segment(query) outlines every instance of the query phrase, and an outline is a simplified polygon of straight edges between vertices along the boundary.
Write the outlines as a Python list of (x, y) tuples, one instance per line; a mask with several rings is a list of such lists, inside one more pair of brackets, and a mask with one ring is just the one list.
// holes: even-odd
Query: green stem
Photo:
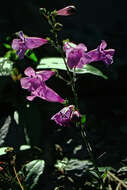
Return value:
[[(75, 83), (75, 69), (73, 75), (74, 76), (72, 76), (66, 61), (62, 47), (59, 44), (57, 33), (54, 27), (54, 24), (56, 23), (52, 23), (52, 20), (50, 20), (49, 23), (51, 25), (55, 40), (54, 45), (54, 46), (61, 55), (62, 57), (67, 70), (67, 73), (70, 79), (70, 82), (72, 83), (70, 83), (74, 97), (74, 100), (76, 109), (78, 109), (78, 98), (75, 88), (76, 88)], [(80, 122), (81, 132), (81, 134), (84, 141), (86, 145), (87, 149), (88, 152), (95, 168), (96, 173), (98, 174), (99, 178), (100, 187), (103, 188), (103, 181), (101, 177), (101, 175), (99, 171), (94, 158), (92, 149), (90, 143), (87, 138), (87, 136), (85, 130)]]
[(81, 135), (84, 141), (87, 148), (87, 150), (91, 159), (91, 161), (92, 161), (95, 168), (95, 170), (97, 174), (99, 177), (99, 182), (102, 189), (103, 189), (103, 181), (101, 177), (101, 175), (98, 168), (94, 157), (92, 148), (90, 142), (89, 142), (87, 137), (86, 132), (83, 125), (80, 123), (81, 131)]
[(57, 32), (57, 30), (56, 32), (54, 25), (55, 27), (55, 23), (52, 23), (56, 21), (54, 20), (49, 17), (48, 23), (49, 23), (52, 28), (53, 33), (52, 31), (53, 35), (54, 34), (55, 41), (54, 46), (61, 55), (62, 57), (67, 70), (67, 73), (70, 79), (70, 83), (74, 97), (74, 100), (76, 109), (78, 109), (78, 99), (77, 94), (75, 90), (75, 84), (74, 77), (72, 77), (71, 72), (70, 73), (69, 68), (66, 61), (63, 50), (61, 46), (62, 45), (59, 45), (58, 37)]

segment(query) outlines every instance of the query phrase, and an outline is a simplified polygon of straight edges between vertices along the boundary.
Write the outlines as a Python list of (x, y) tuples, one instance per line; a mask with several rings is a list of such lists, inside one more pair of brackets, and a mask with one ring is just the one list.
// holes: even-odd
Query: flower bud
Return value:
[(56, 15), (61, 16), (68, 16), (74, 14), (76, 11), (76, 7), (74, 6), (68, 6), (64, 8), (57, 11), (56, 10)]

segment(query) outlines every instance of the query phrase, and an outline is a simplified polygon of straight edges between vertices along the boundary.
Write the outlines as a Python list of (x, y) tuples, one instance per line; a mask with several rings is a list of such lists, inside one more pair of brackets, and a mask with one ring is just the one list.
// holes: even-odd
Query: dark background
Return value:
[[(76, 15), (67, 17), (62, 17), (58, 19), (64, 24), (64, 31), (59, 35), (63, 35), (64, 39), (68, 38), (72, 41), (78, 43), (85, 43), (89, 50), (96, 48), (101, 42), (101, 40), (106, 40), (108, 44), (108, 48), (113, 48), (116, 50), (114, 58), (114, 63), (108, 68), (101, 62), (92, 64), (99, 68), (110, 78), (106, 80), (95, 76), (87, 75), (80, 76), (77, 85), (79, 97), (79, 101), (81, 112), (87, 114), (87, 130), (92, 142), (96, 148), (95, 149), (97, 156), (105, 152), (107, 153), (101, 161), (102, 163), (118, 165), (122, 159), (126, 162), (126, 158), (127, 154), (126, 150), (127, 138), (126, 140), (127, 130), (127, 87), (126, 83), (127, 65), (126, 61), (127, 49), (127, 18), (126, 3), (125, 1), (111, 0), (78, 0), (74, 1), (60, 0), (55, 1), (47, 0), (34, 0), (10, 1), (4, 0), (0, 6), (0, 41), (3, 42), (6, 36), (11, 36), (16, 32), (22, 30), (29, 36), (46, 37), (49, 33), (49, 29), (48, 25), (42, 16), (40, 16), (39, 9), (41, 7), (45, 7), (50, 10), (57, 9), (70, 5), (75, 5), (77, 9)], [(51, 116), (62, 107), (57, 104), (52, 104), (36, 99), (31, 105), (31, 110), (27, 124), (35, 132), (30, 132), (32, 143), (33, 144), (50, 146), (52, 142), (62, 144), (67, 133), (73, 136), (72, 131), (67, 131), (70, 129), (63, 129), (56, 138), (56, 132), (59, 127), (56, 127), (55, 124), (49, 121)], [(1, 116), (11, 114), (16, 109), (22, 110), (21, 102), (22, 101), (20, 97), (22, 93), (20, 87), (16, 90), (15, 86), (11, 85), (11, 79), (9, 79), (10, 82), (6, 89), (6, 96), (13, 94), (13, 101), (5, 101), (4, 93), (2, 96), (0, 110)], [(52, 79), (50, 86), (62, 95), (65, 93), (65, 96), (71, 96), (71, 93), (65, 85), (62, 86), (58, 80)], [(46, 47), (35, 50), (39, 56), (51, 56), (58, 54), (50, 48)], [(12, 145), (23, 143), (23, 140), (19, 140), (14, 133), (15, 140), (12, 144), (12, 135), (9, 142)], [(70, 155), (70, 151), (65, 144), (65, 155)], [(2, 57), (2, 52), (1, 50), (0, 55)], [(36, 125), (38, 128), (34, 129)], [(61, 139), (61, 134), (63, 135)]]

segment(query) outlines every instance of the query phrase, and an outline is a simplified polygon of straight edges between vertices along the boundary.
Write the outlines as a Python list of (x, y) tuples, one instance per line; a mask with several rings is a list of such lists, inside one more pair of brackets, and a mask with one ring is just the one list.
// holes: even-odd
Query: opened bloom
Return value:
[(24, 71), (24, 72), (27, 77), (21, 78), (21, 80), (20, 80), (22, 88), (26, 89), (31, 92), (31, 96), (28, 96), (27, 99), (31, 101), (36, 97), (39, 97), (50, 102), (58, 102), (63, 103), (64, 101), (58, 94), (48, 87), (46, 86), (45, 81), (46, 81), (56, 72), (52, 71), (46, 70), (35, 72), (33, 68), (29, 67)]
[(58, 124), (61, 126), (68, 126), (73, 122), (75, 118), (79, 118), (80, 117), (80, 113), (76, 110), (75, 109), (74, 105), (70, 105), (70, 106), (65, 107), (57, 113), (50, 119), (53, 120)]
[(35, 37), (25, 37), (22, 31), (21, 31), (18, 33), (19, 39), (14, 39), (12, 42), (12, 48), (16, 50), (17, 50), (17, 54), (21, 60), (23, 58), (25, 53), (27, 49), (31, 49), (31, 50), (35, 48), (37, 48), (43, 45), (48, 42), (46, 39)]
[(68, 16), (73, 14), (73, 12), (74, 14), (76, 9), (75, 6), (71, 6), (73, 5), (69, 6), (68, 6), (62, 9), (56, 11), (56, 15), (61, 16)]
[(90, 51), (89, 51), (87, 55), (91, 57), (91, 62), (98, 61), (102, 61), (106, 64), (109, 65), (113, 63), (113, 56), (115, 52), (115, 50), (113, 49), (109, 49), (105, 50), (106, 46), (107, 48), (107, 44), (103, 39), (101, 43), (97, 48), (97, 49)]
[(81, 68), (86, 64), (88, 64), (92, 62), (98, 61), (102, 61), (106, 64), (109, 65), (113, 63), (113, 57), (115, 50), (113, 49), (109, 49), (105, 50), (106, 46), (107, 48), (107, 44), (103, 39), (101, 43), (97, 48), (97, 49), (87, 52), (87, 47), (83, 44), (79, 44), (77, 45), (73, 43), (67, 42), (64, 43), (64, 50), (66, 54), (67, 62), (68, 65), (70, 69), (75, 68)]
[[(85, 57), (85, 52), (87, 51), (87, 47), (83, 44), (82, 43), (77, 45), (71, 42), (72, 43), (68, 42), (65, 42), (64, 45), (64, 50), (66, 54), (67, 62), (68, 65), (70, 69), (74, 68), (78, 67), (76, 68), (81, 68), (82, 66), (82, 59), (87, 57), (86, 55)], [(87, 63), (89, 59), (90, 61), (90, 57), (89, 56), (86, 61)]]

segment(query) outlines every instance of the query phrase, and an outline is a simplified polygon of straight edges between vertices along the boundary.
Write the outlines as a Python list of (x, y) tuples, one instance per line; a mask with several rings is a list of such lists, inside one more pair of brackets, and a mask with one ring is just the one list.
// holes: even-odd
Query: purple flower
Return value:
[(17, 50), (17, 54), (21, 60), (23, 58), (25, 53), (27, 49), (32, 49), (37, 48), (43, 45), (49, 41), (47, 40), (42, 38), (34, 37), (25, 37), (22, 31), (21, 30), (18, 34), (20, 39), (14, 39), (12, 43), (12, 48), (16, 50)]
[(46, 70), (35, 72), (33, 68), (29, 67), (28, 67), (24, 72), (27, 77), (21, 78), (21, 80), (20, 80), (22, 88), (26, 89), (31, 92), (31, 96), (28, 96), (27, 99), (31, 101), (36, 97), (39, 97), (50, 102), (58, 102), (63, 103), (64, 101), (58, 94), (48, 87), (46, 86), (45, 81), (49, 79), (55, 72), (53, 71)]
[(75, 109), (74, 105), (70, 105), (70, 106), (65, 107), (57, 113), (50, 119), (53, 120), (58, 124), (61, 126), (68, 126), (73, 122), (74, 118), (78, 118), (80, 117), (80, 113), (77, 111)]
[(107, 48), (107, 44), (103, 39), (101, 43), (97, 48), (98, 49), (93, 50), (88, 52), (88, 56), (92, 57), (91, 58), (91, 62), (99, 61), (103, 61), (106, 65), (107, 63), (107, 66), (113, 63), (113, 56), (115, 52), (115, 50), (113, 49), (109, 49), (105, 50), (106, 46)]
[(83, 44), (81, 44), (77, 45), (73, 43), (67, 42), (64, 43), (64, 50), (66, 54), (67, 59), (67, 63), (70, 69), (75, 68), (81, 68), (86, 64), (88, 64), (92, 62), (98, 61), (102, 61), (106, 64), (109, 65), (113, 63), (113, 57), (115, 50), (113, 49), (109, 49), (105, 50), (106, 46), (107, 48), (107, 43), (103, 40), (101, 44), (97, 47), (97, 49), (87, 52), (87, 47)]
[(86, 51), (87, 51), (87, 47), (83, 44), (82, 43), (78, 45), (75, 44), (71, 42), (72, 43), (68, 42), (65, 42), (64, 45), (64, 49), (66, 53), (67, 61), (67, 63), (70, 69), (78, 67), (78, 68), (82, 67), (81, 64), (81, 60), (84, 56)]
[(68, 16), (73, 14), (73, 12), (74, 14), (76, 10), (75, 6), (71, 6), (73, 5), (69, 6), (68, 6), (64, 8), (57, 11), (56, 12), (57, 15), (60, 16)]

